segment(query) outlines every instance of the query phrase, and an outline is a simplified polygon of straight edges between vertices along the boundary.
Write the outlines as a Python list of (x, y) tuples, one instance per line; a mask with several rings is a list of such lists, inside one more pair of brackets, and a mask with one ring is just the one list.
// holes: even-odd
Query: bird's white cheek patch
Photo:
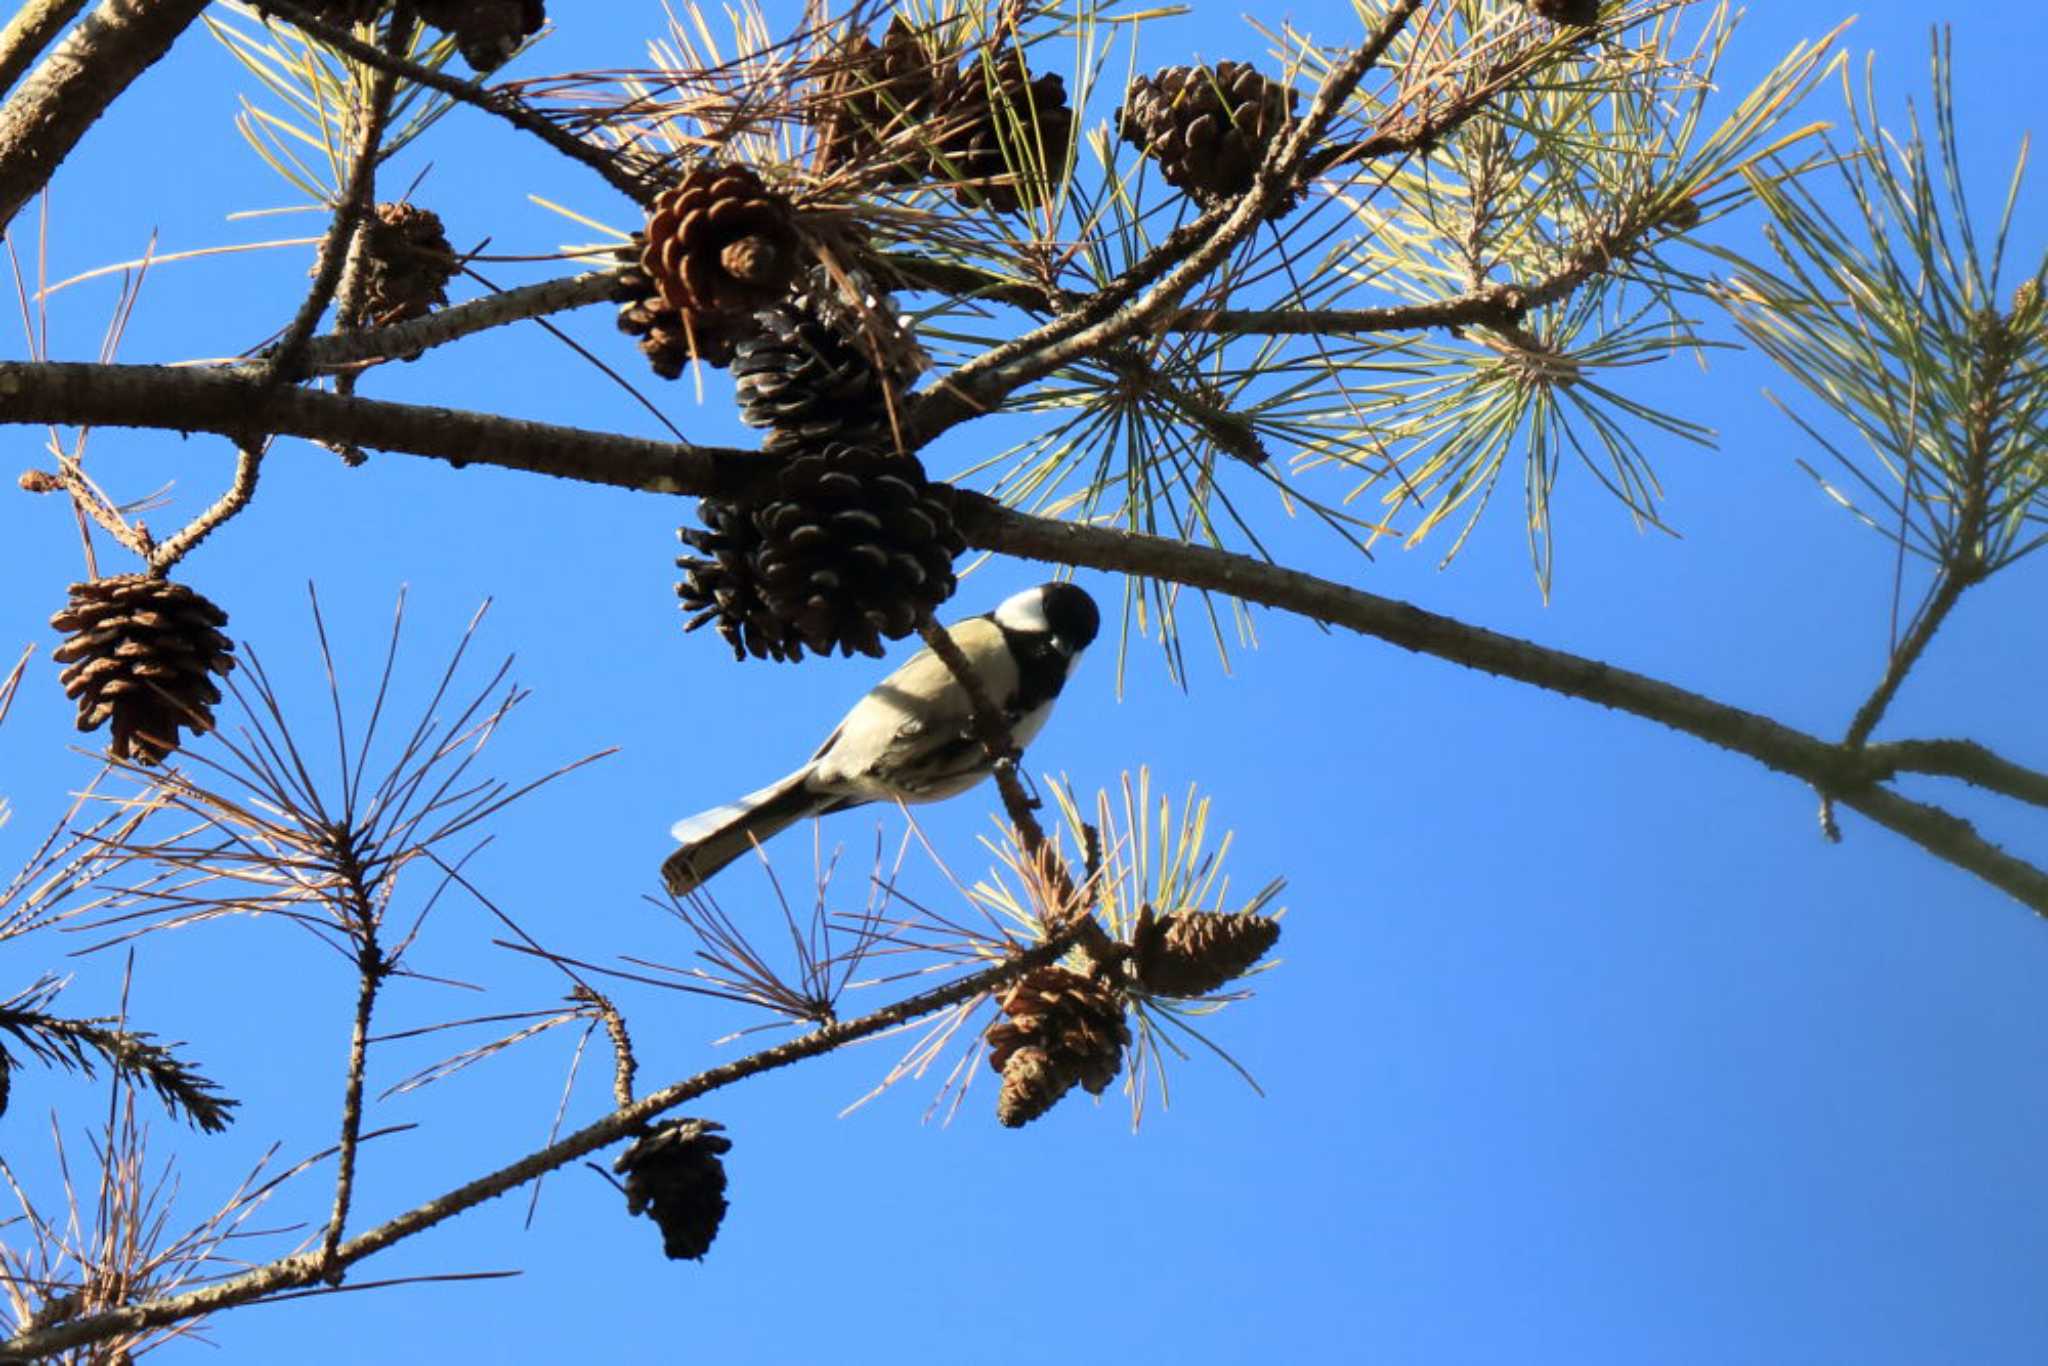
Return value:
[(1012, 596), (999, 605), (993, 617), (999, 625), (1011, 631), (1028, 634), (1050, 633), (1051, 627), (1044, 610), (1042, 593), (1036, 588)]

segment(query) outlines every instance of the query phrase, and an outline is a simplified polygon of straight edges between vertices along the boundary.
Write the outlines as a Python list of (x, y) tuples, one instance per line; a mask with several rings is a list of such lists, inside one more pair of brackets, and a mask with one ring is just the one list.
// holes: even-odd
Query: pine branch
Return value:
[(37, 58), (85, 6), (86, 0), (28, 0), (0, 33), (0, 95), (8, 91)]
[[(1850, 792), (1872, 792), (1880, 776), (1866, 758), (1770, 719), (1608, 664), (1496, 633), (1402, 603), (1228, 551), (1018, 513), (983, 495), (955, 490), (954, 515), (970, 546), (1028, 558), (1173, 582), (1308, 616), (1407, 648), (1653, 720), (1800, 779), (1862, 811)], [(167, 367), (0, 363), (0, 420), (218, 430), (255, 423), (277, 432), (541, 473), (650, 492), (743, 498), (769, 485), (778, 465), (754, 452), (676, 445), (529, 422), (294, 390), (266, 397), (247, 380)], [(1865, 813), (1911, 838), (1938, 840), (1941, 856), (1976, 872), (2048, 916), (2048, 874), (2005, 856), (1958, 830), (1903, 807), (1881, 802)]]
[[(221, 1094), (220, 1088), (147, 1032), (128, 1029), (111, 1019), (75, 1019), (51, 1015), (46, 1009), (63, 984), (47, 977), (0, 1006), (0, 1031), (11, 1036), (30, 1054), (45, 1064), (93, 1075), (95, 1056), (117, 1073), (146, 1082), (172, 1114), (181, 1114), (205, 1133), (219, 1133), (227, 1128), (239, 1102)], [(4, 1046), (0, 1048), (0, 1073), (10, 1066)]]
[(1039, 945), (980, 972), (849, 1021), (823, 1025), (813, 1032), (671, 1084), (536, 1152), (419, 1205), (341, 1244), (329, 1260), (314, 1252), (284, 1258), (200, 1289), (118, 1308), (23, 1332), (0, 1342), (0, 1360), (46, 1356), (66, 1349), (195, 1318), (316, 1284), (334, 1268), (346, 1268), (506, 1192), (634, 1134), (663, 1113), (735, 1083), (815, 1057), (980, 995), (1058, 958), (1071, 947), (1072, 933), (1059, 933)]
[(1976, 742), (1960, 740), (1904, 740), (1867, 746), (1863, 754), (1882, 778), (1906, 771), (1955, 778), (2037, 806), (2048, 807), (2048, 774), (2011, 762)]
[(41, 189), (89, 128), (144, 70), (155, 64), (204, 9), (209, 0), (105, 0), (54, 47), (0, 109), (0, 231), (4, 231), (24, 204)]

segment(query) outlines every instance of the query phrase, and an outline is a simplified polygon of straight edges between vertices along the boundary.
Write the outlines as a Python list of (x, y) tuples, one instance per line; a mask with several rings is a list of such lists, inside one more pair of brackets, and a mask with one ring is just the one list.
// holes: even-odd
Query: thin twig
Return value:
[(220, 498), (169, 539), (157, 545), (147, 558), (151, 571), (160, 575), (165, 573), (220, 526), (246, 508), (255, 491), (267, 442), (253, 441), (238, 445), (236, 468), (231, 482)]
[(361, 1131), (369, 1033), (379, 989), (390, 968), (379, 947), (373, 921), (366, 920), (357, 928), (361, 937), (358, 948), (358, 992), (352, 1027), (343, 1100), (334, 1201), (320, 1253), (323, 1275), (330, 1285), (340, 1285), (346, 1266), (338, 1255), (353, 1197)]
[(326, 23), (300, 5), (281, 0), (252, 0), (258, 9), (278, 16), (335, 50), (366, 65), (444, 94), (498, 117), (545, 142), (555, 150), (596, 171), (611, 185), (644, 206), (656, 192), (642, 177), (626, 168), (615, 153), (575, 137), (507, 91), (487, 89), (479, 82), (462, 80), (362, 42), (346, 29)]
[(570, 992), (570, 998), (585, 1003), (597, 1012), (604, 1025), (614, 1053), (614, 1098), (616, 1107), (623, 1109), (633, 1104), (634, 1084), (637, 1073), (637, 1063), (629, 1033), (623, 1016), (609, 997), (580, 982)]
[(1903, 740), (1864, 747), (1863, 754), (1878, 774), (1886, 778), (1903, 771), (1956, 778), (2037, 806), (2048, 807), (2048, 774), (2011, 762), (1976, 742), (1957, 740)]
[(325, 1278), (331, 1266), (347, 1267), (454, 1217), (475, 1206), (637, 1132), (657, 1116), (724, 1087), (823, 1054), (981, 994), (1056, 959), (1072, 947), (1072, 930), (984, 970), (850, 1021), (823, 1025), (807, 1034), (677, 1082), (515, 1162), (425, 1202), (339, 1245), (331, 1262), (316, 1253), (286, 1257), (201, 1289), (87, 1315), (0, 1340), (0, 1360), (45, 1356), (74, 1347), (193, 1318), (315, 1284)]

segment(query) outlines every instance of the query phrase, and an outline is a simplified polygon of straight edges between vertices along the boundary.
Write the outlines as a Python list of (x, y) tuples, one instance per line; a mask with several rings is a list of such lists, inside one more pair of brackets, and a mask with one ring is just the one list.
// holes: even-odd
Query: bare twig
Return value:
[(1959, 740), (1903, 740), (1864, 747), (1863, 755), (1884, 778), (1903, 771), (1961, 779), (1974, 785), (2039, 806), (2048, 807), (2048, 774), (2011, 762), (1975, 742)]
[(438, 1196), (340, 1244), (331, 1261), (315, 1253), (283, 1258), (201, 1289), (117, 1308), (22, 1332), (0, 1342), (0, 1359), (46, 1356), (62, 1350), (200, 1316), (311, 1286), (325, 1278), (331, 1266), (347, 1267), (460, 1214), (473, 1207), (641, 1130), (649, 1121), (692, 1100), (744, 1080), (811, 1058), (969, 999), (1056, 959), (1072, 946), (1071, 930), (987, 969), (850, 1021), (828, 1024), (802, 1036), (679, 1081), (513, 1163)]
[(634, 1083), (637, 1072), (637, 1062), (624, 1018), (610, 998), (586, 985), (579, 983), (570, 991), (571, 998), (584, 1003), (594, 1010), (603, 1022), (614, 1053), (614, 1099), (616, 1107), (623, 1109), (633, 1104)]
[(221, 525), (246, 508), (253, 496), (258, 482), (265, 443), (259, 440), (238, 444), (236, 468), (230, 485), (215, 502), (169, 539), (157, 545), (147, 558), (151, 569), (159, 573), (166, 572)]
[(394, 74), (423, 87), (433, 89), (500, 118), (538, 138), (557, 151), (593, 169), (614, 187), (643, 205), (655, 192), (640, 176), (626, 167), (615, 152), (586, 142), (569, 133), (507, 91), (488, 89), (475, 80), (464, 81), (363, 42), (344, 28), (324, 22), (302, 6), (282, 0), (252, 0), (257, 8), (282, 18), (337, 51), (372, 68)]

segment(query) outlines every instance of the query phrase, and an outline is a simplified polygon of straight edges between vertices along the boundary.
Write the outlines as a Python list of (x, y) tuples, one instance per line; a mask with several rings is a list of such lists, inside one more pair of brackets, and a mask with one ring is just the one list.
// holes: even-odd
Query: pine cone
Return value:
[(416, 318), (447, 302), (445, 286), (455, 273), (458, 264), (439, 217), (431, 211), (405, 202), (379, 203), (366, 226), (360, 268), (363, 272), (357, 310), (339, 320), (345, 328), (384, 325)]
[(544, 0), (417, 0), (416, 8), (421, 20), (450, 34), (467, 63), (477, 72), (492, 71), (514, 55), (526, 38), (539, 31), (546, 20)]
[(834, 57), (819, 65), (823, 88), (817, 166), (821, 173), (873, 163), (885, 184), (914, 184), (928, 177), (930, 126), (941, 110), (957, 103), (963, 84), (951, 61), (941, 60), (901, 15), (894, 16), (879, 46), (864, 35), (856, 36)]
[(1167, 183), (1209, 203), (1248, 190), (1271, 142), (1292, 125), (1296, 93), (1243, 62), (1223, 61), (1214, 66), (1172, 67), (1132, 81), (1116, 120), (1120, 138), (1156, 161)]
[(686, 632), (714, 622), (739, 661), (749, 657), (795, 662), (804, 658), (803, 641), (790, 624), (774, 614), (763, 600), (752, 562), (763, 542), (751, 508), (725, 500), (708, 498), (699, 502), (699, 516), (706, 529), (679, 528), (679, 539), (700, 554), (678, 557), (677, 564), (686, 574), (676, 588), (685, 612), (693, 614), (685, 623)]
[(67, 695), (78, 701), (77, 729), (88, 732), (111, 720), (109, 751), (115, 758), (157, 764), (178, 748), (180, 726), (200, 735), (213, 729), (212, 708), (222, 696), (209, 674), (225, 675), (233, 667), (232, 644), (218, 628), (226, 625), (227, 614), (187, 586), (141, 575), (126, 575), (71, 585), (69, 605), (51, 618), (51, 625), (70, 636), (51, 656), (67, 666), (59, 676)]
[(739, 333), (730, 322), (699, 318), (689, 325), (680, 313), (664, 304), (652, 279), (637, 265), (645, 237), (636, 232), (630, 247), (622, 248), (619, 254), (627, 259), (630, 267), (615, 279), (611, 298), (620, 304), (617, 323), (620, 330), (639, 338), (639, 347), (658, 376), (676, 380), (694, 356), (714, 368), (730, 364)]
[(712, 1244), (728, 1206), (725, 1197), (727, 1179), (720, 1156), (732, 1149), (731, 1141), (718, 1135), (721, 1125), (708, 1121), (690, 1119), (665, 1122), (636, 1140), (614, 1161), (613, 1170), (623, 1176), (630, 1216), (648, 1212), (663, 1232), (665, 1254), (671, 1259), (701, 1260)]
[(769, 429), (762, 448), (773, 453), (801, 446), (816, 447), (829, 440), (871, 447), (892, 446), (888, 397), (879, 373), (859, 343), (817, 319), (808, 309), (786, 303), (755, 315), (759, 330), (739, 343), (733, 366), (741, 420), (749, 426)]
[(655, 200), (644, 233), (640, 265), (666, 309), (678, 314), (684, 332), (696, 340), (696, 354), (708, 361), (720, 351), (712, 337), (735, 338), (749, 327), (752, 313), (781, 301), (801, 270), (801, 243), (789, 201), (765, 187), (750, 168), (708, 164), (697, 166)]
[(350, 26), (371, 22), (385, 6), (385, 0), (307, 0), (305, 8), (317, 18), (338, 26)]
[(1033, 79), (1020, 51), (1006, 48), (984, 69), (968, 68), (958, 97), (939, 112), (940, 132), (932, 151), (934, 177), (954, 181), (955, 200), (968, 207), (984, 206), (1005, 214), (1042, 203), (1058, 177), (1073, 133), (1074, 115), (1068, 106), (1063, 78), (1055, 72)]
[(1120, 1073), (1123, 1048), (1131, 1042), (1123, 1007), (1115, 992), (1092, 979), (1058, 966), (1045, 966), (1028, 973), (1009, 988), (999, 1003), (1007, 1018), (989, 1028), (990, 1065), (1005, 1078), (998, 1100), (998, 1118), (1006, 1127), (1019, 1127), (1044, 1114), (1076, 1084), (1099, 1096)]
[(1590, 26), (1598, 23), (1600, 7), (1599, 0), (1526, 0), (1529, 9), (1540, 17), (1557, 24), (1576, 26)]
[(947, 601), (956, 585), (950, 562), (966, 547), (945, 505), (929, 495), (924, 471), (918, 460), (835, 443), (793, 459), (778, 473), (778, 493), (764, 501), (753, 519), (762, 541), (750, 564), (764, 605), (816, 653), (883, 655), (882, 641), (909, 635), (920, 616)]
[(1144, 907), (1133, 932), (1131, 966), (1139, 985), (1150, 994), (1191, 997), (1206, 995), (1247, 972), (1277, 941), (1281, 927), (1276, 919), (1259, 915), (1183, 911), (1155, 918), (1150, 907)]
[(830, 271), (821, 264), (809, 270), (796, 304), (848, 339), (876, 365), (886, 382), (904, 391), (932, 366), (930, 356), (917, 340), (911, 325), (901, 316), (890, 294), (863, 267), (849, 266)]

